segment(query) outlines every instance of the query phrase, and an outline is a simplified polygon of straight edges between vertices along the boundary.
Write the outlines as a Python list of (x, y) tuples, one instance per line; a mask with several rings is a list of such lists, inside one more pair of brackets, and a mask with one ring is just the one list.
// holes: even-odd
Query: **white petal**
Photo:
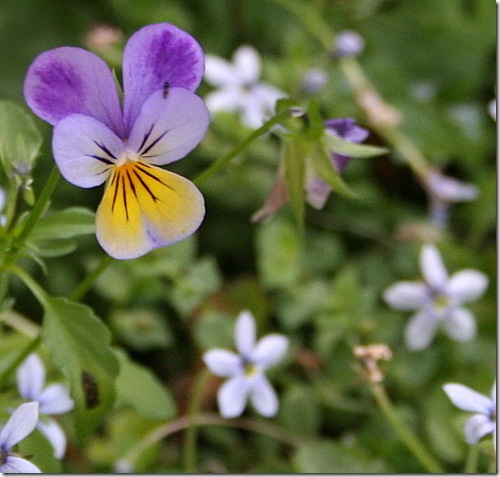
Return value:
[(384, 291), (383, 297), (384, 299), (390, 307), (400, 310), (414, 310), (422, 307), (429, 301), (429, 289), (425, 284), (416, 282), (402, 281), (394, 284)]
[(242, 414), (245, 407), (249, 390), (249, 383), (243, 375), (228, 379), (221, 387), (218, 392), (218, 403), (221, 415), (226, 418), (231, 418), (240, 416)]
[(420, 267), (426, 281), (432, 288), (439, 290), (445, 287), (448, 276), (446, 269), (443, 264), (441, 256), (437, 248), (432, 245), (425, 245), (422, 250), (420, 258)]
[(443, 386), (443, 390), (445, 391), (449, 398), (455, 406), (465, 411), (480, 413), (486, 415), (490, 413), (493, 407), (493, 403), (489, 398), (462, 384), (450, 383)]
[(446, 333), (453, 339), (460, 342), (469, 341), (475, 337), (476, 331), (476, 325), (474, 317), (469, 311), (464, 308), (455, 308), (444, 318), (443, 323)]
[(488, 285), (488, 279), (486, 275), (476, 270), (462, 270), (452, 275), (447, 284), (447, 293), (451, 296), (453, 296), (458, 303), (465, 303), (476, 300), (483, 295)]
[(414, 350), (421, 350), (427, 347), (435, 336), (438, 321), (434, 315), (428, 311), (424, 310), (414, 315), (407, 326), (405, 332), (406, 343), (409, 349)]
[(9, 455), (6, 460), (4, 464), (0, 465), (0, 473), (5, 474), (15, 473), (24, 474), (41, 473), (41, 471), (38, 467), (26, 460), (15, 456)]
[(208, 109), (211, 113), (224, 112), (233, 112), (238, 111), (241, 107), (241, 91), (234, 89), (225, 89), (223, 90), (214, 91), (208, 94), (205, 98), (206, 105)]
[(40, 395), (38, 400), (40, 405), (40, 412), (48, 415), (61, 414), (69, 411), (74, 408), (74, 402), (70, 397), (68, 388), (64, 385), (60, 384), (53, 384), (46, 387)]
[(254, 349), (256, 336), (255, 324), (255, 320), (253, 316), (250, 312), (245, 310), (238, 315), (235, 326), (234, 336), (237, 350), (243, 357), (248, 358), (250, 357)]
[(256, 129), (262, 126), (266, 120), (271, 117), (271, 112), (267, 111), (260, 102), (254, 100), (254, 98), (249, 94), (245, 100), (245, 104), (241, 109), (241, 123), (246, 127), (250, 129)]
[(183, 88), (177, 87), (170, 89), (165, 98), (162, 91), (158, 91), (150, 96), (143, 105), (141, 111), (132, 128), (128, 144), (128, 148), (135, 154), (140, 154), (144, 161), (154, 165), (164, 165), (182, 158), (195, 148), (204, 136), (209, 124), (210, 118), (208, 111), (203, 101), (196, 95)]
[(52, 446), (54, 450), (54, 458), (60, 459), (64, 456), (66, 448), (66, 437), (63, 430), (57, 422), (53, 419), (49, 419), (47, 422), (40, 421), (37, 426), (41, 433), (45, 436)]
[(4, 449), (10, 449), (30, 434), (36, 426), (38, 419), (38, 402), (34, 402), (26, 403), (19, 406), (13, 413), (6, 424), (0, 432), (0, 447)]
[(484, 436), (492, 432), (496, 429), (496, 423), (492, 421), (486, 416), (482, 414), (476, 414), (467, 420), (464, 427), (466, 439), (467, 443), (471, 444), (475, 444)]
[(444, 175), (439, 171), (433, 169), (426, 179), (426, 184), (432, 194), (439, 200), (447, 202), (451, 202), (470, 201), (475, 199), (478, 195), (478, 189), (472, 184), (466, 183)]
[(277, 413), (279, 405), (278, 399), (272, 386), (264, 375), (261, 375), (255, 379), (250, 393), (250, 397), (253, 407), (262, 415), (268, 417), (274, 416)]
[(233, 55), (233, 62), (237, 73), (242, 82), (248, 84), (252, 84), (259, 80), (261, 73), (261, 59), (256, 49), (248, 45), (245, 45), (238, 48)]
[(257, 83), (252, 89), (252, 95), (272, 113), (274, 111), (276, 100), (287, 97), (287, 94), (279, 89), (265, 83)]
[(241, 81), (235, 70), (234, 66), (224, 59), (217, 56), (208, 54), (205, 58), (205, 67), (204, 80), (214, 86), (224, 88), (230, 86), (240, 85)]
[(211, 372), (218, 376), (223, 377), (233, 376), (233, 375), (244, 372), (243, 371), (241, 363), (241, 358), (233, 352), (222, 349), (213, 349), (206, 352), (203, 356), (203, 360)]
[(26, 359), (17, 370), (17, 381), (20, 395), (25, 399), (34, 401), (37, 400), (41, 392), (45, 382), (45, 368), (42, 361), (38, 355), (32, 352)]
[(270, 334), (259, 340), (252, 354), (252, 361), (264, 370), (269, 368), (281, 360), (287, 352), (289, 341), (285, 336), (278, 334)]

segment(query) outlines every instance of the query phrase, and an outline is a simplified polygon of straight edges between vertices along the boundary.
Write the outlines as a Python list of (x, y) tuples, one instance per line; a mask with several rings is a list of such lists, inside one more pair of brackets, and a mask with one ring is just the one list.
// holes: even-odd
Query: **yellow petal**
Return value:
[(143, 255), (155, 248), (166, 246), (181, 240), (194, 233), (201, 223), (205, 211), (203, 198), (199, 190), (188, 180), (175, 174), (139, 161), (129, 163), (115, 168), (107, 183), (103, 198), (98, 208), (96, 216), (96, 233), (98, 241), (106, 252), (111, 256), (118, 259), (132, 259)]

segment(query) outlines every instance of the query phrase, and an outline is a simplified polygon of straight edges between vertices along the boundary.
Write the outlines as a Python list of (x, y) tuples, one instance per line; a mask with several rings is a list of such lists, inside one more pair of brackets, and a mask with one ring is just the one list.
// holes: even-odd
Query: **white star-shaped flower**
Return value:
[(476, 444), (483, 437), (488, 434), (493, 433), (494, 444), (496, 449), (496, 385), (493, 386), (491, 393), (491, 398), (483, 395), (461, 384), (450, 383), (443, 386), (444, 390), (454, 405), (465, 411), (476, 413), (466, 421), (464, 427), (466, 442), (469, 444)]
[(474, 317), (471, 312), (461, 305), (476, 300), (485, 293), (488, 283), (488, 278), (482, 273), (476, 270), (468, 269), (459, 271), (449, 277), (439, 252), (434, 245), (425, 245), (422, 250), (420, 258), (420, 266), (425, 282), (419, 282), (401, 281), (396, 283), (387, 289), (383, 295), (384, 300), (392, 307), (399, 310), (417, 310), (408, 325), (405, 332), (407, 346), (413, 350), (420, 350), (426, 348), (435, 336), (438, 325), (442, 325), (445, 331), (453, 340), (461, 342), (473, 339), (476, 332), (476, 327)]
[(228, 418), (237, 417), (243, 413), (248, 397), (257, 412), (266, 417), (274, 416), (277, 412), (279, 405), (276, 393), (264, 374), (266, 370), (274, 365), (284, 357), (288, 347), (288, 340), (285, 336), (278, 334), (270, 334), (263, 337), (256, 344), (255, 320), (251, 313), (243, 310), (238, 316), (235, 328), (235, 342), (238, 353), (223, 349), (212, 349), (204, 354), (203, 359), (210, 371), (221, 377), (229, 378), (220, 388), (218, 394), (218, 404), (222, 416)]
[(272, 86), (260, 81), (262, 66), (259, 54), (253, 47), (245, 45), (238, 48), (235, 52), (231, 63), (215, 55), (206, 55), (205, 64), (205, 73), (204, 77), (206, 81), (217, 88), (205, 97), (206, 106), (212, 114), (221, 111), (230, 112), (239, 112), (242, 124), (253, 129), (260, 127), (274, 112), (275, 103), (278, 99), (286, 97), (285, 93)]

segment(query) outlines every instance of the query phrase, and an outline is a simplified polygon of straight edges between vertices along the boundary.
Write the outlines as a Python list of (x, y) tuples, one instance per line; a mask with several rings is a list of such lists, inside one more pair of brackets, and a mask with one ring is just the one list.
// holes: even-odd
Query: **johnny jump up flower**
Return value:
[(485, 396), (461, 384), (450, 383), (443, 386), (444, 390), (454, 405), (463, 410), (476, 413), (465, 422), (464, 429), (467, 444), (477, 444), (481, 438), (488, 434), (493, 433), (493, 440), (496, 447), (496, 385), (493, 386), (490, 397)]
[(129, 259), (141, 256), (153, 249), (172, 244), (189, 236), (199, 227), (205, 213), (203, 197), (193, 183), (182, 177), (157, 167), (181, 159), (201, 141), (209, 124), (209, 114), (203, 102), (194, 92), (201, 81), (204, 65), (203, 53), (197, 42), (185, 32), (167, 23), (145, 26), (130, 37), (125, 47), (123, 63), (123, 106), (120, 101), (112, 72), (98, 56), (81, 48), (63, 47), (45, 52), (38, 56), (29, 68), (24, 85), (25, 99), (34, 113), (54, 126), (52, 145), (55, 160), (63, 176), (74, 185), (86, 188), (94, 187), (106, 182), (104, 195), (96, 213), (96, 233), (98, 241), (108, 254), (119, 259)]
[(38, 402), (41, 418), (38, 422), (37, 427), (46, 437), (54, 448), (54, 456), (59, 459), (63, 457), (66, 449), (66, 437), (60, 425), (53, 419), (46, 416), (61, 414), (70, 411), (74, 406), (74, 401), (70, 398), (68, 388), (61, 384), (52, 384), (45, 387), (45, 369), (42, 361), (37, 354), (30, 354), (17, 370), (17, 381), (20, 395), (27, 400)]
[(460, 342), (468, 341), (474, 338), (476, 330), (474, 315), (461, 305), (476, 300), (485, 293), (488, 283), (488, 278), (481, 272), (470, 269), (462, 270), (449, 277), (437, 248), (432, 245), (425, 245), (422, 250), (420, 258), (420, 266), (425, 282), (419, 282), (401, 281), (388, 288), (384, 293), (383, 298), (391, 307), (400, 310), (417, 310), (408, 325), (405, 332), (407, 345), (410, 349), (419, 350), (426, 348), (435, 336), (438, 325), (442, 325), (446, 333), (454, 340)]
[(249, 396), (255, 409), (262, 415), (268, 417), (274, 416), (277, 412), (279, 404), (275, 391), (263, 373), (282, 359), (288, 349), (288, 340), (285, 336), (278, 334), (270, 334), (263, 337), (256, 344), (255, 319), (249, 311), (242, 311), (236, 321), (234, 338), (238, 354), (224, 349), (212, 349), (204, 354), (203, 359), (210, 371), (218, 376), (230, 378), (220, 387), (218, 394), (218, 404), (222, 416), (228, 418), (236, 417), (242, 414)]
[(28, 461), (18, 456), (11, 451), (12, 448), (30, 434), (35, 429), (38, 418), (38, 402), (29, 402), (21, 405), (15, 410), (6, 424), (2, 429), (0, 433), (0, 471), (2, 474), (7, 473), (20, 473), (24, 474), (37, 473), (41, 473), (40, 469)]
[(233, 55), (233, 62), (230, 63), (224, 59), (214, 55), (206, 55), (206, 63), (205, 80), (218, 89), (208, 94), (205, 98), (208, 109), (213, 113), (221, 111), (241, 113), (241, 123), (250, 128), (258, 128), (273, 115), (276, 100), (286, 97), (285, 93), (274, 87), (260, 81), (262, 65), (258, 52), (251, 46), (245, 45), (238, 48)]

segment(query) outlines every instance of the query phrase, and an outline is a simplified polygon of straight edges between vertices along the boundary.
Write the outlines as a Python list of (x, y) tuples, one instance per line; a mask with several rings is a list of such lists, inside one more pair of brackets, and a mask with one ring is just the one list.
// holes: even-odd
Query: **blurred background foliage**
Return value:
[[(119, 384), (117, 407), (83, 446), (72, 440), (62, 467), (67, 472), (109, 472), (139, 439), (160, 423), (185, 413), (194, 378), (202, 368), (201, 353), (211, 347), (231, 347), (234, 318), (243, 307), (256, 315), (259, 332), (282, 332), (293, 343), (286, 362), (269, 373), (279, 392), (281, 407), (274, 423), (294, 438), (294, 445), (261, 434), (228, 427), (202, 426), (198, 459), (200, 472), (321, 472), (343, 473), (423, 471), (379, 413), (357, 372), (352, 346), (385, 341), (395, 354), (387, 366), (386, 386), (402, 420), (422, 438), (449, 472), (461, 472), (466, 449), (461, 428), (465, 415), (453, 407), (440, 388), (447, 381), (461, 382), (483, 393), (489, 393), (496, 368), (496, 195), (495, 124), (486, 107), (496, 97), (496, 45), (495, 4), (489, 0), (304, 0), (304, 8), (317, 9), (334, 31), (354, 29), (367, 43), (358, 60), (384, 99), (401, 111), (402, 129), (419, 147), (429, 161), (452, 176), (475, 184), (481, 191), (477, 200), (452, 207), (448, 230), (439, 232), (439, 247), (450, 272), (465, 268), (478, 268), (491, 278), (487, 295), (470, 307), (477, 319), (478, 335), (473, 342), (458, 344), (441, 335), (426, 351), (408, 352), (402, 338), (410, 314), (390, 310), (381, 299), (382, 290), (399, 279), (417, 280), (420, 245), (436, 236), (429, 224), (426, 194), (398, 154), (351, 162), (343, 177), (360, 196), (359, 201), (333, 195), (321, 212), (308, 208), (304, 235), (297, 231), (288, 205), (266, 224), (252, 224), (249, 217), (263, 204), (277, 171), (279, 145), (274, 136), (264, 136), (201, 187), (207, 203), (207, 216), (196, 236), (136, 260), (111, 263), (85, 299), (112, 331), (114, 343), (123, 349), (119, 362), (128, 364)], [(42, 51), (64, 45), (88, 47), (88, 33), (98, 25), (112, 26), (123, 32), (118, 47), (137, 29), (149, 23), (171, 22), (195, 36), (206, 52), (229, 58), (238, 46), (249, 43), (263, 55), (263, 78), (300, 103), (318, 99), (324, 118), (354, 117), (364, 128), (368, 126), (341, 71), (291, 15), (269, 0), (0, 0), (0, 98), (23, 103), (22, 84), (29, 63)], [(52, 295), (67, 295), (93, 268), (102, 254), (93, 235), (79, 239), (77, 250), (58, 258), (48, 258), (46, 275), (33, 263), (26, 264)], [(211, 127), (200, 147), (171, 168), (192, 179), (222, 154), (236, 146), (248, 133), (229, 115), (214, 116)], [(181, 472), (182, 438), (177, 433), (141, 454), (135, 463), (136, 472)], [(85, 206), (95, 211), (102, 190), (83, 190), (61, 181), (53, 199), (54, 207)], [(38, 120), (45, 139), (33, 186), (38, 193), (53, 165), (50, 150), (51, 127)], [(41, 320), (38, 305), (22, 286), (15, 288), (16, 308), (34, 321)], [(329, 78), (326, 87), (313, 95), (304, 92), (303, 77), (311, 69), (323, 69)], [(203, 396), (203, 410), (216, 410), (215, 396), (219, 380), (212, 378)], [(365, 143), (387, 146), (374, 132)], [(119, 72), (119, 54), (107, 58)], [(203, 97), (211, 88), (203, 83), (197, 93)], [(4, 355), (13, 344), (6, 340), (2, 346)], [(57, 468), (47, 459), (41, 468)]]

